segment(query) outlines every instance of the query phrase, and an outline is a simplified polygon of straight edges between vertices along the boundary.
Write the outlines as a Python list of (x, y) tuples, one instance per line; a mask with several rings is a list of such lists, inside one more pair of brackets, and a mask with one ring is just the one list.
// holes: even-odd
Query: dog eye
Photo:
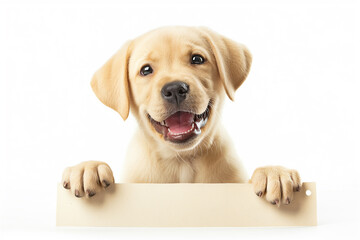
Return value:
[(195, 54), (197, 55), (192, 55), (191, 60), (191, 64), (203, 64), (205, 62), (204, 58), (200, 55)]
[(144, 76), (151, 74), (153, 71), (153, 70), (150, 65), (146, 65), (142, 67), (140, 71), (140, 73), (143, 77)]

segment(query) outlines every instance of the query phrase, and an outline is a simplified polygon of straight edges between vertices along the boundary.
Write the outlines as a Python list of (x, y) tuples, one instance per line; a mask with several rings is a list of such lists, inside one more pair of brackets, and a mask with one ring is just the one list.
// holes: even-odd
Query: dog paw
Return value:
[(257, 168), (254, 172), (252, 176), (250, 181), (252, 184), (255, 192), (257, 196), (261, 197), (265, 196), (267, 201), (274, 205), (280, 206), (281, 203), (287, 205), (291, 203), (293, 199), (294, 192), (300, 191), (301, 187), (301, 180), (299, 175), (297, 171), (278, 166), (271, 166), (269, 167), (265, 167)]
[(114, 183), (114, 179), (112, 171), (110, 167), (106, 163), (97, 161), (86, 161), (74, 166), (66, 168), (63, 173), (62, 178), (62, 184), (65, 189), (70, 189), (73, 194), (77, 197), (81, 197), (85, 196), (89, 198), (94, 196), (98, 192), (105, 188), (107, 188), (110, 184)]

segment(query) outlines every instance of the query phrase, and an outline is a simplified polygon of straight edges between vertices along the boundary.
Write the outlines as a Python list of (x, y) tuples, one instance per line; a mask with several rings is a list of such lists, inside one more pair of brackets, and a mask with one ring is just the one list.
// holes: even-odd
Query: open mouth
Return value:
[(200, 114), (196, 114), (189, 112), (184, 111), (180, 111), (176, 112), (161, 122), (155, 121), (148, 113), (148, 117), (155, 130), (164, 136), (164, 139), (176, 143), (182, 143), (187, 141), (201, 134), (201, 130), (206, 124), (208, 120), (210, 113), (210, 103), (205, 111)]

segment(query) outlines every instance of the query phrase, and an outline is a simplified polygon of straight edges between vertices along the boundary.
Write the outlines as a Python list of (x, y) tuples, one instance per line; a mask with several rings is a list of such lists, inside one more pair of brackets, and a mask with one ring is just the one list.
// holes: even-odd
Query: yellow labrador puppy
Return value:
[[(139, 127), (129, 147), (127, 157), (127, 166), (125, 170), (125, 182), (136, 183), (244, 183), (249, 181), (247, 175), (236, 154), (231, 141), (220, 123), (220, 115), (225, 96), (233, 100), (235, 92), (245, 80), (249, 72), (252, 60), (251, 54), (245, 46), (205, 28), (197, 27), (165, 27), (154, 30), (128, 42), (96, 72), (91, 82), (92, 89), (101, 102), (118, 112), (124, 120), (128, 118), (130, 108), (138, 122)], [(264, 196), (272, 204), (288, 204), (293, 200), (293, 191), (299, 191), (301, 184), (297, 171), (279, 167), (264, 167), (256, 169), (251, 179), (256, 194), (260, 197)], [(114, 182), (112, 170), (105, 162), (88, 161), (66, 169), (63, 174), (63, 186), (71, 190), (76, 197), (91, 197)]]

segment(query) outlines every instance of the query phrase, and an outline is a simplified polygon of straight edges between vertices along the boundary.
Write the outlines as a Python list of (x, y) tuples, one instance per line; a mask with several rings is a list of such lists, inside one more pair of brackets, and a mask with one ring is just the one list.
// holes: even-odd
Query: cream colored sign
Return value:
[(296, 193), (294, 200), (290, 205), (283, 205), (279, 207), (272, 205), (255, 195), (250, 184), (230, 184), (117, 184), (89, 199), (85, 198), (77, 198), (72, 195), (69, 190), (65, 190), (60, 184), (58, 185), (57, 208), (57, 226), (95, 226), (102, 227), (106, 226), (121, 227), (249, 227), (272, 226), (312, 226), (317, 225), (316, 194), (316, 183), (304, 183), (301, 191)]

